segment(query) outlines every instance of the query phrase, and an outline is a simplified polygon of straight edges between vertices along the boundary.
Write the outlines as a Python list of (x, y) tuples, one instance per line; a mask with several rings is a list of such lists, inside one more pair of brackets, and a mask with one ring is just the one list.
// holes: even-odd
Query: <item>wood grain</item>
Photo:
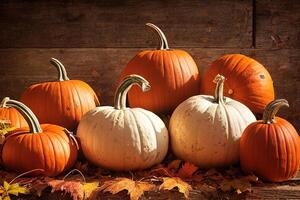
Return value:
[[(9, 96), (14, 98), (18, 98), (26, 87), (34, 83), (55, 80), (57, 75), (55, 68), (49, 63), (50, 57), (55, 57), (61, 60), (65, 65), (68, 71), (70, 78), (84, 80), (92, 86), (100, 98), (102, 105), (112, 105), (114, 92), (119, 74), (128, 61), (138, 52), (143, 49), (137, 48), (104, 48), (106, 49), (90, 48), (70, 49), (66, 49), (0, 49), (0, 65), (2, 69), (0, 73), (1, 78), (0, 83), (0, 97)], [(192, 54), (198, 66), (202, 77), (205, 70), (211, 62), (220, 56), (229, 53), (241, 53), (247, 55), (256, 59), (264, 65), (269, 71), (273, 78), (276, 95), (276, 98), (286, 98), (290, 103), (290, 109), (282, 109), (279, 114), (287, 119), (300, 131), (300, 126), (299, 122), (300, 118), (300, 88), (298, 87), (300, 84), (300, 50), (285, 49), (277, 50), (239, 49), (214, 49), (192, 48), (185, 49)]]
[(164, 1), (155, 0), (146, 2), (137, 0), (130, 0), (126, 1), (116, 0), (109, 1), (101, 0), (86, 2), (82, 1), (76, 2), (61, 2), (53, 1), (23, 2), (25, 1), (0, 3), (0, 48), (27, 47), (125, 47), (155, 47), (157, 44), (156, 36), (144, 26), (145, 22), (151, 22), (156, 24), (162, 28), (167, 36), (171, 47), (251, 47), (252, 43), (252, 0), (246, 0), (242, 1), (236, 0), (231, 1), (223, 0), (205, 1), (194, 0), (186, 1), (182, 0)]
[(290, 0), (286, 1), (278, 0), (256, 0), (256, 6), (255, 23), (256, 29), (255, 33), (256, 37), (256, 48), (283, 48), (300, 49), (300, 0)]

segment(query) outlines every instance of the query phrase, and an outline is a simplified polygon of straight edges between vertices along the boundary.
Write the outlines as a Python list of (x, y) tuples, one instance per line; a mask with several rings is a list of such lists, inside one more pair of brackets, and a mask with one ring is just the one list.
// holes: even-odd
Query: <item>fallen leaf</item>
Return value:
[(170, 170), (174, 170), (172, 169), (176, 170), (180, 168), (179, 167), (182, 161), (180, 160), (173, 160), (173, 161), (169, 163), (167, 168)]
[(252, 183), (259, 183), (260, 182), (257, 176), (253, 175), (249, 175), (244, 177), (242, 177)]
[(73, 200), (83, 200), (84, 198), (84, 190), (80, 182), (78, 181), (73, 181), (55, 180), (52, 180), (48, 181), (48, 183), (52, 188), (52, 191), (50, 192), (63, 191), (68, 193), (72, 196)]
[(42, 192), (48, 187), (49, 187), (48, 183), (47, 182), (43, 180), (44, 181), (40, 180), (35, 181), (33, 184), (32, 182), (30, 189), (31, 187), (31, 191), (34, 190), (34, 191), (37, 195), (37, 196), (41, 197), (42, 196)]
[(126, 178), (115, 178), (114, 180), (106, 181), (100, 188), (99, 187), (100, 191), (109, 192), (113, 194), (116, 194), (124, 190), (127, 190), (131, 200), (137, 200), (143, 195), (145, 191), (153, 191), (156, 187), (154, 184), (145, 182), (138, 181), (134, 181), (130, 179)]
[(0, 198), (4, 200), (10, 200), (10, 194), (16, 196), (18, 196), (20, 194), (24, 194), (28, 193), (28, 190), (24, 187), (20, 186), (19, 183), (17, 183), (11, 184), (6, 181), (4, 181), (3, 184), (4, 185), (0, 187), (0, 196), (1, 194)]
[(182, 178), (188, 178), (192, 177), (194, 173), (198, 170), (198, 167), (190, 163), (186, 162), (187, 163), (184, 163), (182, 167), (179, 170), (177, 175)]
[(163, 183), (160, 185), (159, 190), (171, 190), (177, 187), (179, 191), (180, 192), (184, 194), (185, 198), (188, 198), (190, 190), (192, 190), (191, 184), (190, 186), (187, 182), (186, 182), (181, 179), (182, 178), (176, 177), (171, 177), (173, 178), (168, 177), (164, 177), (163, 179)]
[(84, 199), (89, 199), (92, 193), (97, 189), (99, 185), (99, 181), (95, 180), (93, 181), (91, 181), (86, 183), (82, 183), (82, 185), (84, 192)]
[(221, 183), (220, 188), (222, 191), (226, 192), (230, 192), (235, 190), (238, 193), (236, 194), (240, 194), (247, 191), (251, 191), (251, 186), (250, 181), (244, 178), (240, 178), (238, 179), (232, 179), (230, 180), (226, 179)]

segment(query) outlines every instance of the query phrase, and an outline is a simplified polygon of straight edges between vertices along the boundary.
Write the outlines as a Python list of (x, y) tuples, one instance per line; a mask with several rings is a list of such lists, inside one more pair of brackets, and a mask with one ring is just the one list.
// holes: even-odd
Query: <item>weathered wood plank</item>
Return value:
[(256, 34), (256, 47), (259, 48), (300, 48), (300, 1), (298, 0), (280, 1), (282, 0), (257, 0), (255, 4), (256, 5), (255, 9), (256, 11), (255, 16)]
[(81, 2), (56, 2), (58, 1), (31, 2), (17, 1), (17, 3), (12, 2), (0, 3), (0, 48), (27, 47), (144, 47), (155, 46), (157, 41), (153, 34), (143, 25), (147, 22), (151, 22), (160, 26), (165, 32), (169, 40), (171, 47), (250, 47), (252, 44), (252, 0), (247, 0), (241, 1), (237, 0), (231, 1), (224, 0), (206, 1), (191, 0), (191, 1), (178, 0), (170, 1), (162, 1), (156, 0), (147, 2), (135, 0), (123, 1), (118, 0), (108, 1), (103, 0), (99, 1), (91, 1), (87, 3)]
[[(56, 71), (49, 62), (50, 57), (58, 57), (65, 65), (71, 78), (84, 80), (92, 86), (100, 97), (102, 103), (107, 105), (112, 103), (116, 82), (121, 71), (128, 61), (141, 49), (131, 48), (120, 48), (116, 49), (112, 48), (99, 49), (95, 48), (81, 48), (79, 49), (4, 49), (0, 50), (0, 64), (1, 68), (0, 75), (0, 97), (7, 96), (18, 98), (21, 94), (25, 87), (33, 83), (43, 81), (55, 80), (56, 76)], [(290, 108), (280, 110), (280, 114), (290, 120), (299, 131), (300, 127), (299, 121), (300, 119), (300, 76), (300, 50), (285, 49), (277, 50), (231, 49), (211, 49), (189, 48), (188, 51), (192, 54), (196, 61), (202, 75), (211, 61), (224, 54), (231, 53), (242, 53), (256, 59), (266, 66), (273, 78), (277, 98), (286, 98), (290, 103)]]

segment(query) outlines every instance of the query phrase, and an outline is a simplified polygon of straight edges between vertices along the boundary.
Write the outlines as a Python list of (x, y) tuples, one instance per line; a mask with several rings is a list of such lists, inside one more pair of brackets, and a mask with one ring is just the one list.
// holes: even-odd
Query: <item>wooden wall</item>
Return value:
[(49, 62), (50, 57), (56, 57), (64, 63), (72, 79), (81, 79), (87, 82), (95, 89), (103, 104), (111, 104), (117, 78), (125, 64), (138, 52), (143, 49), (156, 47), (157, 41), (153, 33), (143, 26), (147, 22), (152, 22), (162, 28), (166, 35), (172, 48), (181, 48), (190, 52), (195, 59), (202, 75), (211, 61), (224, 54), (231, 53), (241, 53), (252, 57), (264, 64), (273, 77), (277, 98), (287, 98), (291, 105), (289, 109), (283, 109), (280, 114), (290, 120), (300, 132), (300, 0), (213, 0), (209, 1), (201, 0), (164, 0), (140, 1), (136, 0), (120, 1), (113, 0), (85, 1), (17, 1), (1, 0), (0, 8), (0, 97), (9, 96), (17, 99), (28, 85), (42, 81), (55, 80), (56, 72)]

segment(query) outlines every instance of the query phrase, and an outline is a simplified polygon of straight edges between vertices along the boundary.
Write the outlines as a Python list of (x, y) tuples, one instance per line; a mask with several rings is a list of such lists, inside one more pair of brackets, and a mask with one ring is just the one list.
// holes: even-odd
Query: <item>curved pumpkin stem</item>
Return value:
[(58, 72), (58, 77), (59, 81), (63, 81), (70, 80), (67, 75), (67, 73), (63, 64), (58, 60), (54, 58), (51, 58), (50, 63), (54, 65), (57, 68)]
[(218, 104), (223, 103), (225, 102), (225, 98), (223, 93), (224, 91), (224, 85), (225, 77), (219, 74), (218, 74), (213, 81), (215, 84), (216, 82), (215, 94), (214, 99), (215, 97), (215, 100)]
[(7, 97), (3, 98), (3, 99), (0, 104), (0, 108), (8, 108), (7, 103), (7, 102), (9, 99), (10, 98)]
[(275, 116), (281, 107), (286, 106), (284, 107), (289, 107), (288, 101), (285, 99), (278, 99), (271, 102), (267, 105), (263, 114), (263, 118), (262, 119), (263, 123), (267, 124), (271, 124), (275, 122)]
[(145, 25), (150, 27), (158, 33), (159, 37), (161, 42), (160, 47), (159, 49), (162, 50), (168, 50), (169, 48), (168, 42), (165, 35), (160, 28), (155, 25), (151, 23), (145, 23), (147, 24)]
[(4, 101), (7, 107), (12, 107), (16, 109), (24, 118), (28, 124), (28, 125), (30, 129), (30, 133), (41, 133), (42, 131), (40, 124), (37, 118), (34, 114), (27, 106), (20, 102), (15, 100), (11, 100), (9, 97), (5, 97), (2, 101), (2, 102)]
[(150, 85), (148, 81), (142, 77), (138, 75), (132, 74), (134, 75), (130, 75), (124, 78), (122, 82), (118, 87), (116, 91), (114, 102), (114, 105), (115, 109), (125, 109), (126, 107), (126, 99), (128, 91), (130, 90), (132, 86), (136, 84), (137, 85), (141, 88), (143, 92), (147, 91), (150, 89)]

